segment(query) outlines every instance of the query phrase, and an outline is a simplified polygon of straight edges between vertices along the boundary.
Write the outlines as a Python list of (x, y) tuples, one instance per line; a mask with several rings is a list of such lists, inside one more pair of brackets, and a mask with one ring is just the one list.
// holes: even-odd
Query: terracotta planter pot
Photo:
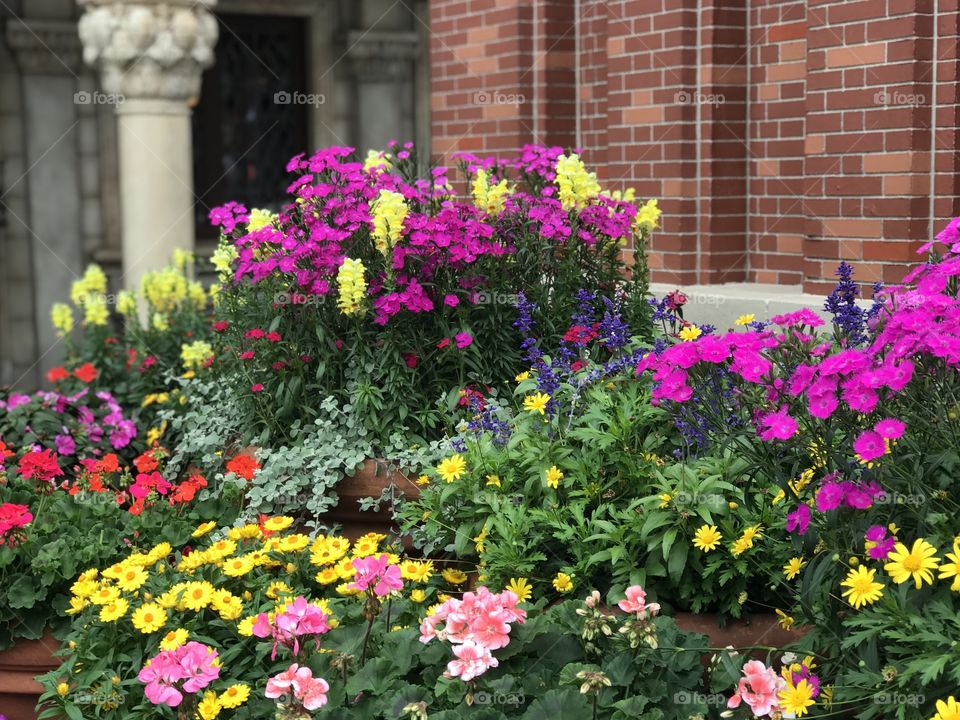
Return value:
[(354, 539), (368, 532), (389, 533), (398, 533), (399, 529), (393, 519), (393, 503), (382, 503), (379, 512), (360, 510), (360, 501), (369, 497), (378, 498), (384, 489), (393, 484), (405, 497), (415, 499), (420, 497), (420, 491), (413, 478), (399, 471), (391, 471), (387, 462), (380, 459), (367, 459), (353, 474), (342, 479), (336, 486), (336, 492), (339, 497), (338, 505), (327, 513), (323, 518), (341, 524), (347, 537)]
[(39, 696), (43, 691), (43, 686), (34, 678), (58, 667), (61, 663), (53, 655), (61, 645), (48, 631), (41, 640), (18, 640), (14, 647), (5, 651), (0, 651), (0, 712), (10, 720), (35, 720), (38, 714), (35, 709)]
[(762, 648), (772, 647), (781, 648), (800, 639), (808, 632), (807, 628), (801, 627), (785, 630), (779, 626), (777, 614), (753, 614), (749, 622), (736, 620), (730, 622), (724, 627), (719, 627), (716, 615), (710, 614), (697, 615), (685, 612), (677, 612), (674, 617), (677, 625), (683, 631), (700, 633), (707, 636), (712, 648), (724, 648), (730, 646), (742, 652), (761, 647), (750, 654), (766, 654)]

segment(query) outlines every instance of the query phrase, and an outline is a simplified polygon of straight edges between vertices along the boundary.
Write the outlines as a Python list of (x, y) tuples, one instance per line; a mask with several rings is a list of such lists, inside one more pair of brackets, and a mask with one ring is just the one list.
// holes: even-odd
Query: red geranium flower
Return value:
[(70, 377), (70, 373), (62, 366), (57, 366), (49, 370), (46, 376), (48, 381), (51, 383), (55, 383)]
[(64, 475), (58, 463), (56, 455), (51, 449), (40, 451), (30, 451), (19, 460), (19, 471), (22, 477), (29, 479), (50, 482), (57, 476)]
[(92, 363), (86, 362), (74, 371), (74, 377), (75, 377), (83, 382), (88, 384), (93, 382), (98, 376), (98, 371)]
[(238, 455), (226, 463), (226, 470), (248, 481), (252, 480), (256, 471), (260, 469), (260, 466), (256, 460), (248, 455)]
[(112, 453), (104, 455), (101, 459), (96, 462), (95, 468), (96, 472), (116, 472), (119, 468), (119, 460), (116, 454)]
[(133, 461), (139, 473), (149, 473), (155, 471), (160, 466), (154, 450), (148, 450), (139, 456)]

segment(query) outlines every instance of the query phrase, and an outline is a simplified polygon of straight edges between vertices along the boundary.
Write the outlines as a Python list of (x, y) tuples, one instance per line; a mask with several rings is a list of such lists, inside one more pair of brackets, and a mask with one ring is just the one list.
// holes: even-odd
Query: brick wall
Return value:
[[(457, 149), (504, 154), (527, 142), (583, 146), (585, 157), (610, 187), (634, 186), (641, 197), (659, 196), (665, 216), (650, 253), (655, 280), (678, 283), (743, 281), (797, 285), (815, 293), (827, 287), (840, 259), (856, 261), (860, 280), (898, 281), (918, 244), (960, 211), (957, 199), (956, 104), (958, 0), (940, 0), (936, 20), (933, 0), (580, 0), (577, 18), (575, 0), (436, 0), (430, 3), (434, 154), (443, 156)], [(936, 74), (936, 134), (930, 131)], [(929, 200), (932, 174), (936, 201)]]

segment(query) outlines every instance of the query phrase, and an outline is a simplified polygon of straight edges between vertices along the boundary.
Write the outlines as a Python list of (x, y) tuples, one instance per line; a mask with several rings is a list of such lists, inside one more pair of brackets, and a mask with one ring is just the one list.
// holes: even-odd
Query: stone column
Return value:
[(0, 195), (10, 235), (3, 244), (1, 279), (23, 294), (7, 296), (9, 321), (19, 332), (9, 349), (17, 373), (8, 379), (28, 389), (36, 384), (41, 374), (61, 360), (62, 348), (49, 321), (50, 304), (67, 297), (71, 283), (82, 273), (84, 261), (78, 145), (79, 109), (77, 98), (80, 47), (74, 22), (28, 18), (10, 20), (6, 26), (6, 39), (19, 67), (22, 104), (16, 137), (10, 137), (12, 147), (19, 147), (20, 163), (8, 174)]
[(349, 31), (346, 39), (349, 58), (356, 86), (356, 117), (364, 120), (357, 124), (357, 134), (352, 140), (363, 154), (367, 149), (383, 149), (391, 138), (403, 142), (415, 139), (413, 123), (414, 113), (413, 64), (418, 52), (419, 38), (415, 31), (387, 30)]
[(145, 272), (167, 264), (175, 248), (194, 249), (194, 235), (191, 109), (199, 97), (202, 70), (214, 63), (213, 49), (219, 32), (216, 18), (209, 12), (217, 0), (77, 0), (86, 11), (78, 24), (85, 62), (100, 68), (104, 93), (116, 102), (118, 130), (124, 284), (135, 288)]

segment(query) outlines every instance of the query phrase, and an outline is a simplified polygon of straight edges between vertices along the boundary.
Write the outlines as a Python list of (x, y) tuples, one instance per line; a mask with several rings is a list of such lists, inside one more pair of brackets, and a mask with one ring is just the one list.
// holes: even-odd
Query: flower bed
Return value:
[[(0, 411), (0, 643), (69, 626), (61, 667), (44, 678), (50, 717), (149, 718), (566, 718), (847, 717), (908, 720), (956, 719), (960, 530), (954, 518), (960, 401), (960, 218), (950, 224), (902, 286), (873, 288), (873, 306), (861, 304), (852, 268), (844, 263), (821, 315), (808, 309), (768, 319), (742, 315), (734, 329), (711, 328), (685, 316), (683, 292), (648, 299), (642, 247), (657, 220), (656, 203), (636, 204), (631, 193), (605, 193), (575, 154), (531, 146), (511, 161), (461, 157), (469, 195), (456, 198), (442, 167), (418, 179), (412, 149), (396, 146), (361, 161), (340, 147), (291, 160), (290, 202), (276, 214), (229, 204), (211, 214), (224, 236), (214, 261), (222, 282), (209, 309), (185, 256), (144, 283), (140, 300), (124, 295), (125, 332), (110, 328), (103, 275), (91, 269), (71, 295), (86, 325), (67, 362), (50, 376), (55, 392), (3, 396)], [(342, 534), (329, 522), (339, 483), (374, 459), (405, 480), (350, 507), (394, 511), (399, 533)], [(71, 334), (72, 310), (53, 312), (60, 331)], [(623, 242), (636, 251), (634, 271), (624, 276)], [(765, 630), (725, 648), (750, 623)]]

